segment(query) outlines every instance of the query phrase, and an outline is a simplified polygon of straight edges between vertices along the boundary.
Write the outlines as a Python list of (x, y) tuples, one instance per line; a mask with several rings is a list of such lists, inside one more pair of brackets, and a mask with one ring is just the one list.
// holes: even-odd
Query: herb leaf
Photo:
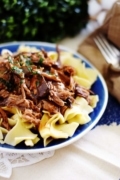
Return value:
[(41, 66), (44, 60), (41, 56), (40, 59), (38, 62), (39, 65)]

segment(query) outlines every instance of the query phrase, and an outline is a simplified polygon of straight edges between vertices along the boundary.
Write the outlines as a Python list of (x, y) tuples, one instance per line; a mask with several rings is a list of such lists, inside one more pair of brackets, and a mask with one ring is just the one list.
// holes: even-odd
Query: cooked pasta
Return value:
[(59, 113), (55, 114), (51, 116), (47, 113), (45, 113), (42, 118), (41, 121), (39, 129), (40, 134), (44, 140), (44, 146), (48, 145), (50, 141), (54, 140), (52, 139), (66, 138), (71, 137), (74, 133), (79, 124), (75, 122), (68, 123), (65, 119), (63, 115)]
[(56, 52), (52, 51), (48, 52), (31, 47), (22, 45), (18, 49), (17, 54), (13, 54), (8, 50), (3, 50), (1, 54), (0, 70), (0, 143), (6, 143), (10, 145), (15, 146), (20, 143), (24, 142), (26, 146), (33, 146), (40, 141), (43, 141), (44, 146), (46, 146), (55, 139), (67, 138), (73, 136), (78, 126), (87, 123), (91, 120), (89, 115), (94, 109), (97, 105), (99, 99), (98, 95), (94, 94), (90, 89), (92, 85), (97, 79), (97, 71), (88, 67), (79, 59), (75, 57), (70, 53), (65, 51), (61, 51), (56, 47)]

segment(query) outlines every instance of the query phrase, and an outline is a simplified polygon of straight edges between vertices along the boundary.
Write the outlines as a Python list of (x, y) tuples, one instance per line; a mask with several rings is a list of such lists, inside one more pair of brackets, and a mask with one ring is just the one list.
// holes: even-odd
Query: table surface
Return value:
[[(120, 164), (118, 160), (120, 157), (120, 144), (118, 147), (119, 140), (120, 130), (120, 126), (113, 126), (108, 127), (104, 126), (106, 119), (108, 126), (112, 122), (117, 121), (118, 125), (120, 122), (120, 118), (119, 104), (114, 98), (110, 96), (107, 108), (103, 116), (95, 129), (92, 130), (88, 133), (81, 139), (76, 142), (75, 143), (61, 149), (55, 151), (55, 153), (53, 157), (46, 159), (38, 163), (28, 166), (24, 167), (14, 168), (10, 180), (49, 180), (62, 180), (60, 179), (69, 180), (98, 180), (120, 180)], [(76, 51), (78, 46), (89, 33), (85, 31), (83, 31), (73, 38), (66, 38), (58, 43), (68, 47)], [(114, 112), (111, 116), (110, 110), (111, 112), (113, 104), (115, 108)], [(0, 180), (5, 180), (5, 178), (0, 177)], [(95, 141), (97, 137), (100, 142)], [(107, 143), (109, 144), (106, 147), (105, 144)], [(103, 132), (101, 137), (101, 132)], [(117, 136), (116, 134), (117, 131)]]

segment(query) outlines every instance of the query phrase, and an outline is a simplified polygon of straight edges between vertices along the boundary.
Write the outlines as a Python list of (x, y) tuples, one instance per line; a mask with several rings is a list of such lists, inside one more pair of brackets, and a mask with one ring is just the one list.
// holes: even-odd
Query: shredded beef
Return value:
[(0, 116), (1, 126), (8, 130), (10, 130), (10, 124), (9, 126), (7, 115), (4, 111), (4, 109), (3, 111), (0, 107)]
[[(48, 55), (46, 51), (42, 50), (38, 52), (32, 53), (27, 53), (25, 52), (21, 53), (17, 53), (13, 56), (8, 54), (8, 56), (4, 57), (0, 56), (0, 71), (1, 69), (0, 78), (0, 107), (7, 106), (12, 107), (14, 106), (21, 110), (24, 118), (28, 122), (33, 123), (35, 127), (39, 127), (40, 120), (44, 111), (48, 111), (50, 114), (54, 114), (58, 112), (64, 113), (66, 109), (70, 107), (74, 100), (78, 96), (83, 97), (89, 101), (89, 96), (91, 92), (88, 90), (80, 86), (74, 81), (73, 76), (76, 74), (75, 69), (70, 66), (62, 66), (60, 58), (60, 51), (57, 46), (58, 58), (57, 62), (52, 61)], [(1, 125), (7, 129), (10, 129), (8, 122), (6, 112), (0, 108), (0, 117), (2, 121)]]

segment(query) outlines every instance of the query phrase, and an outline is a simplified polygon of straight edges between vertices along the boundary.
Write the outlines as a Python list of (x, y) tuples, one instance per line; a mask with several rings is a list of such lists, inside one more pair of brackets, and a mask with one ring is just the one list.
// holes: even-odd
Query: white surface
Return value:
[[(14, 169), (11, 177), (10, 180), (62, 180), (60, 179), (67, 180), (119, 180), (120, 178), (120, 145), (119, 141), (120, 133), (120, 126), (119, 126), (113, 125), (115, 126), (99, 126), (92, 130), (87, 134), (82, 139), (71, 145), (62, 149), (56, 150), (55, 155), (48, 159), (46, 159), (36, 164), (29, 166), (17, 168)], [(5, 180), (5, 178), (0, 178), (0, 180)]]
[(90, 30), (86, 28), (87, 29), (83, 29), (79, 34), (74, 37), (70, 38), (70, 37), (64, 39), (57, 44), (63, 45), (73, 50), (73, 51), (77, 51), (79, 44), (89, 35), (91, 31)]

